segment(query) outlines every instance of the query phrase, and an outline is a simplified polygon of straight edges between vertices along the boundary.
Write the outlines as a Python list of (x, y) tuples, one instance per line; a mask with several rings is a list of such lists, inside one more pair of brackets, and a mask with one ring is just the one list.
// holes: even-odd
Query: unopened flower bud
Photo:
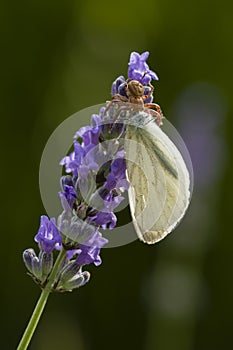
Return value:
[(39, 281), (41, 278), (42, 273), (41, 268), (41, 264), (39, 258), (36, 256), (35, 255), (32, 259), (32, 273)]
[(71, 279), (65, 282), (61, 287), (62, 287), (62, 291), (72, 291), (72, 290), (80, 287), (85, 285), (90, 279), (90, 273), (87, 271), (83, 271), (85, 272), (79, 272)]
[(35, 256), (36, 258), (36, 254), (34, 250), (32, 249), (26, 249), (23, 253), (23, 260), (25, 265), (28, 270), (28, 271), (32, 273), (32, 261)]
[(76, 261), (70, 261), (68, 265), (65, 266), (62, 271), (60, 277), (61, 284), (65, 283), (67, 281), (71, 280), (80, 270), (80, 265), (78, 265)]
[(42, 277), (46, 276), (47, 277), (51, 271), (53, 266), (53, 253), (50, 253), (42, 252), (40, 256), (41, 267), (42, 273)]

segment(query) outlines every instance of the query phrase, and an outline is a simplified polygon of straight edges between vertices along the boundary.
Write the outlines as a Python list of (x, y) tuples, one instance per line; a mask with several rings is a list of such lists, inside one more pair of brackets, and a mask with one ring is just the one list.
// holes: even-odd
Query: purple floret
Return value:
[(37, 234), (35, 237), (35, 241), (38, 243), (41, 250), (47, 253), (51, 253), (55, 247), (57, 245), (61, 245), (62, 241), (62, 238), (60, 233), (56, 226), (56, 222), (54, 217), (49, 220), (48, 216), (42, 215), (44, 216), (41, 216), (40, 226)]
[(101, 264), (100, 251), (103, 246), (108, 243), (108, 240), (103, 237), (99, 231), (94, 231), (84, 243), (79, 245), (79, 254), (76, 260), (79, 266), (87, 265), (93, 263), (97, 266)]
[(149, 52), (145, 52), (141, 54), (141, 55), (136, 52), (132, 52), (130, 56), (130, 59), (128, 73), (128, 77), (129, 79), (133, 79), (138, 81), (142, 84), (144, 85), (148, 85), (151, 81), (152, 80), (158, 80), (156, 73), (149, 69), (149, 67), (146, 62), (147, 58), (148, 60)]

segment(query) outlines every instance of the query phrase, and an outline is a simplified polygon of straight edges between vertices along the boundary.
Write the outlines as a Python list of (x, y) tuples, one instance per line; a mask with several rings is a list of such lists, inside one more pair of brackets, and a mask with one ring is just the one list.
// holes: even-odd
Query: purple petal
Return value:
[(105, 229), (108, 228), (112, 229), (113, 228), (115, 227), (116, 223), (116, 217), (114, 213), (110, 212), (98, 212), (93, 216), (89, 217), (90, 223), (95, 223), (95, 225), (100, 226)]
[(154, 80), (158, 80), (156, 73), (150, 70), (148, 65), (146, 62), (147, 58), (148, 59), (149, 54), (148, 50), (140, 55), (139, 54), (135, 52), (131, 53), (128, 72), (128, 78), (136, 80), (140, 82), (144, 85), (145, 85), (149, 84), (152, 79)]
[(124, 85), (125, 87), (125, 78), (122, 76), (120, 76), (113, 82), (112, 87), (112, 88), (111, 92), (112, 96), (119, 93), (119, 86)]
[(99, 255), (101, 249), (107, 242), (108, 244), (108, 240), (103, 237), (99, 231), (94, 231), (84, 243), (79, 245), (79, 254), (76, 260), (80, 267), (81, 266), (93, 263), (97, 266), (101, 264), (101, 259)]
[(140, 60), (142, 61), (146, 61), (147, 60), (149, 56), (149, 52), (147, 51), (143, 53), (140, 55)]
[(43, 215), (44, 216), (41, 216), (40, 226), (37, 235), (35, 236), (35, 240), (39, 245), (41, 249), (47, 253), (51, 253), (55, 247), (56, 243), (60, 244), (62, 243), (62, 239), (60, 233), (57, 228), (55, 218), (48, 219), (48, 217)]

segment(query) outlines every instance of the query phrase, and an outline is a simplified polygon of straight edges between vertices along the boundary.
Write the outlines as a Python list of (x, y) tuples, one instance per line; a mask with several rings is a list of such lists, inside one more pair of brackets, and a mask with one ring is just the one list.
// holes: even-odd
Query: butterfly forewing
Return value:
[(129, 196), (130, 209), (133, 221), (138, 237), (143, 241), (149, 244), (153, 244), (163, 238), (174, 229), (184, 215), (190, 200), (190, 192), (189, 188), (190, 184), (189, 174), (182, 156), (177, 148), (165, 133), (154, 123), (150, 123), (141, 127), (137, 127), (133, 125), (127, 125), (125, 140), (125, 145), (127, 168), (127, 176), (130, 183)]

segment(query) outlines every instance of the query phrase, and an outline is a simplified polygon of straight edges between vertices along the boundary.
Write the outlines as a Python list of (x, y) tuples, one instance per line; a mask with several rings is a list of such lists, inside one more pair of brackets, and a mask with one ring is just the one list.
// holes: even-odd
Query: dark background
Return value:
[(45, 214), (39, 192), (38, 175), (40, 159), (44, 146), (52, 131), (66, 118), (80, 109), (103, 102), (110, 98), (111, 83), (119, 75), (127, 75), (127, 65), (131, 51), (150, 51), (149, 65), (161, 77), (156, 86), (155, 95), (166, 116), (178, 129), (190, 150), (195, 178), (193, 199), (186, 217), (174, 233), (155, 246), (147, 246), (139, 241), (117, 248), (102, 251), (103, 264), (99, 267), (91, 267), (92, 279), (86, 286), (70, 294), (51, 295), (47, 307), (29, 348), (34, 350), (47, 349), (96, 350), (100, 349), (187, 350), (229, 349), (233, 346), (232, 323), (233, 304), (232, 259), (232, 124), (233, 102), (232, 95), (233, 63), (233, 2), (229, 0), (220, 1), (200, 0), (191, 1), (149, 0), (145, 2), (133, 1), (79, 1), (24, 0), (20, 1), (2, 1), (0, 6), (1, 50), (1, 105), (1, 333), (1, 349), (15, 349), (41, 290), (27, 276), (21, 257), (23, 250), (30, 247), (36, 248), (33, 238), (38, 228), (40, 215)]

